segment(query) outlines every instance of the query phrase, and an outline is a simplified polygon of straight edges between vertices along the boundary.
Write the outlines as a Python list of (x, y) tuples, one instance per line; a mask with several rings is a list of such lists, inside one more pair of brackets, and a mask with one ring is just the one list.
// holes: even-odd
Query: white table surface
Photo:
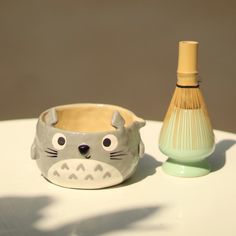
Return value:
[(56, 186), (46, 181), (41, 176), (35, 162), (30, 159), (30, 148), (35, 132), (36, 119), (5, 121), (0, 122), (0, 235), (34, 236), (41, 235), (55, 235), (59, 236), (70, 235), (89, 236), (96, 235), (131, 236), (136, 235), (201, 236), (236, 236), (236, 135), (220, 131), (215, 131), (217, 145), (215, 153), (210, 157), (213, 171), (207, 176), (190, 179), (179, 178), (166, 175), (160, 168), (161, 164), (166, 158), (158, 149), (158, 138), (161, 122), (148, 121), (146, 126), (141, 131), (142, 137), (146, 147), (146, 154), (140, 161), (139, 167), (133, 177), (120, 186), (99, 190), (80, 190), (68, 189)]

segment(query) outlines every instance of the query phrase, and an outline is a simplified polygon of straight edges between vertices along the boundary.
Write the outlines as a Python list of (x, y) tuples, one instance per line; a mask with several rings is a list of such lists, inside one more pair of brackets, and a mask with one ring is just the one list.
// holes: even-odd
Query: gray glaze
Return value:
[(36, 160), (38, 166), (43, 176), (53, 183), (64, 187), (73, 188), (91, 189), (102, 188), (118, 184), (122, 182), (133, 174), (137, 166), (139, 159), (144, 153), (144, 147), (138, 130), (146, 124), (143, 120), (134, 121), (131, 125), (125, 127), (125, 121), (118, 111), (114, 111), (110, 123), (115, 129), (110, 131), (94, 132), (76, 132), (64, 130), (54, 127), (58, 121), (56, 108), (52, 108), (45, 112), (40, 117), (37, 124), (37, 129), (35, 139), (31, 149), (31, 155), (32, 159)]

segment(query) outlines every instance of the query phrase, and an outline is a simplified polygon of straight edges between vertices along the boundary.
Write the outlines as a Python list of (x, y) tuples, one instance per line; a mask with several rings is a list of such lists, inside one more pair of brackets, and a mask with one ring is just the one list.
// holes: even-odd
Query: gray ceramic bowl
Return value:
[(130, 177), (134, 172), (137, 166), (140, 156), (144, 154), (144, 146), (140, 138), (139, 129), (145, 125), (145, 121), (139, 118), (130, 111), (121, 107), (111, 105), (95, 104), (75, 104), (55, 107), (43, 112), (40, 116), (37, 125), (36, 136), (31, 149), (31, 157), (36, 160), (38, 166), (43, 176), (51, 182), (57, 185), (70, 188), (93, 189), (102, 188), (118, 184)]

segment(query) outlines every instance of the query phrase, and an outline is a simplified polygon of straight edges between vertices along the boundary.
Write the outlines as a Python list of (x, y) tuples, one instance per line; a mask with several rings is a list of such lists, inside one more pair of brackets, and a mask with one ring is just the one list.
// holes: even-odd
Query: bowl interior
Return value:
[(112, 125), (112, 119), (114, 111), (118, 111), (125, 120), (125, 126), (131, 125), (135, 119), (133, 113), (127, 110), (120, 107), (105, 105), (89, 105), (85, 106), (76, 106), (60, 107), (56, 108), (58, 122), (54, 126), (61, 129), (71, 131), (86, 132), (107, 131), (116, 130)]

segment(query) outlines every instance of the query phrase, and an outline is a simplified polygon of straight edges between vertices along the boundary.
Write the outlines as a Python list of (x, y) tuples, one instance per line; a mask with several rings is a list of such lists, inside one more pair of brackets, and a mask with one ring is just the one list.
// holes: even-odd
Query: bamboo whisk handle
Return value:
[(177, 84), (181, 86), (198, 86), (197, 74), (198, 74), (197, 66), (198, 46), (198, 42), (194, 41), (180, 41), (179, 44), (178, 69), (177, 67), (178, 80)]

